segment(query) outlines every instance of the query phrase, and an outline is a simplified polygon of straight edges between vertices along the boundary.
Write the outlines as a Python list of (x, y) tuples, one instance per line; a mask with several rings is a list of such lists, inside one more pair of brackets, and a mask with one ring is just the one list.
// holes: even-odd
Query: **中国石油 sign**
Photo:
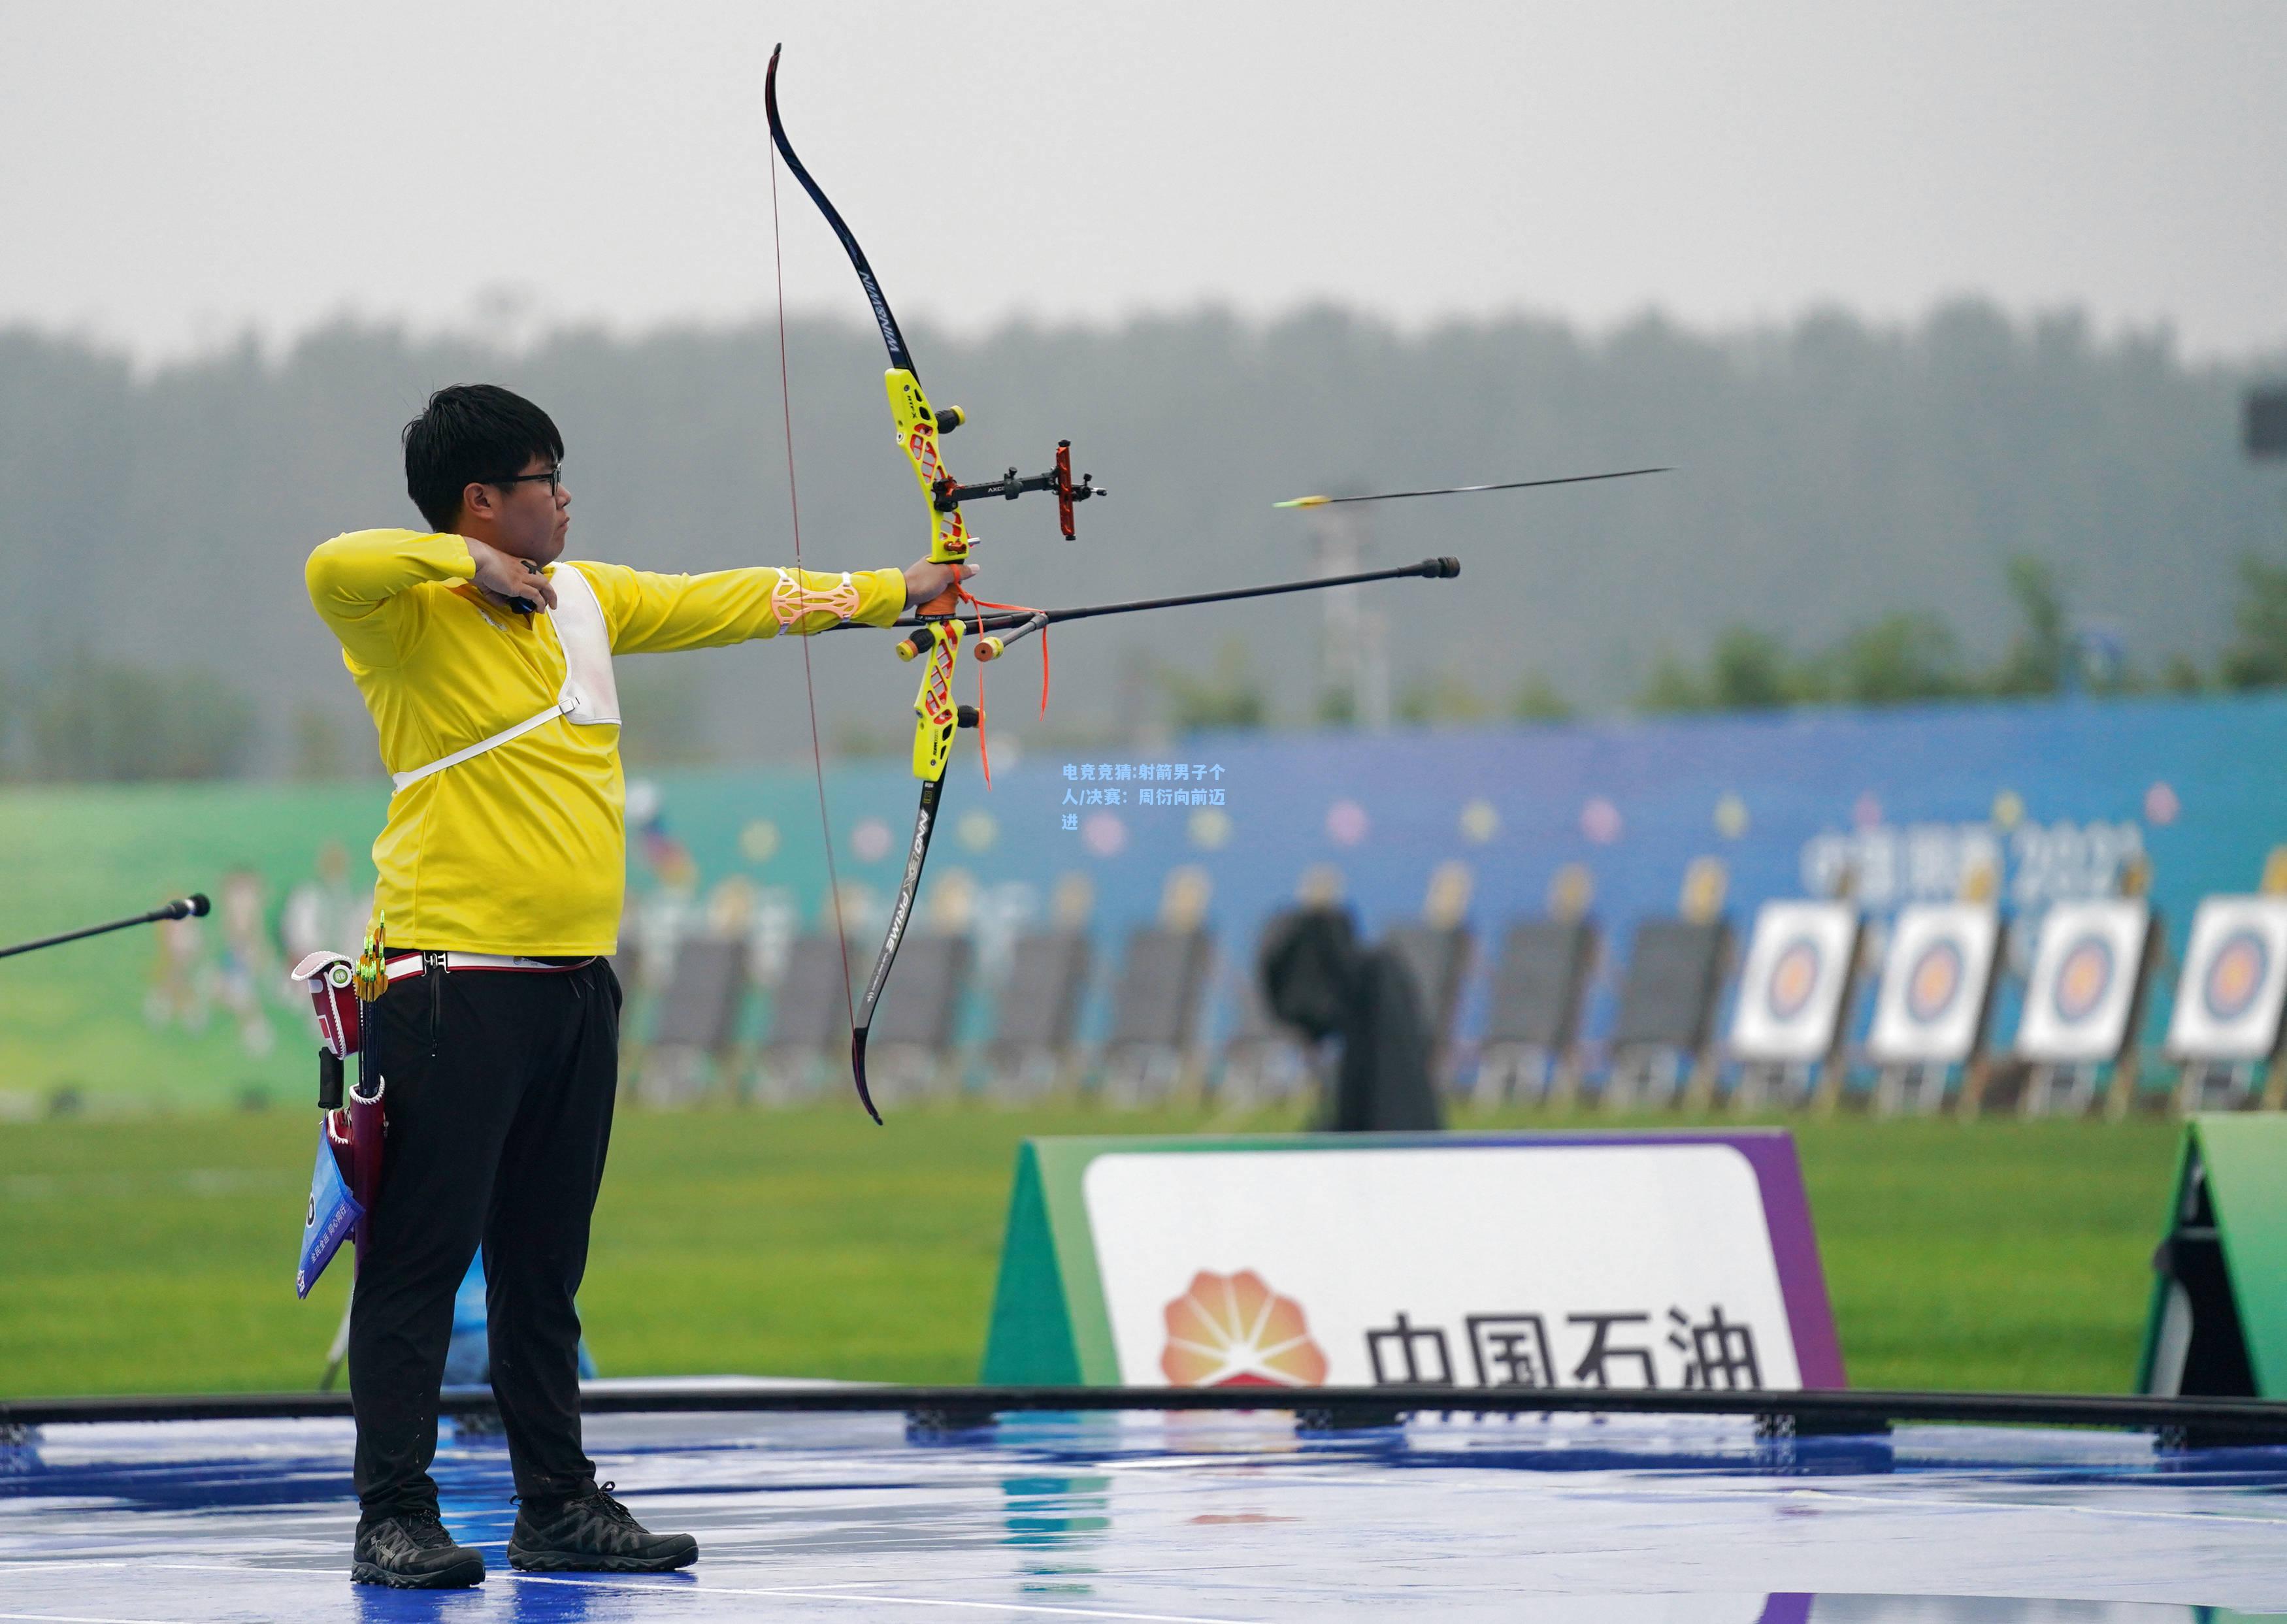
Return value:
[(1843, 1386), (1843, 1368), (1792, 1140), (1783, 1130), (1729, 1131), (1037, 1139), (1021, 1147), (983, 1376), (988, 1384), (1780, 1389)]

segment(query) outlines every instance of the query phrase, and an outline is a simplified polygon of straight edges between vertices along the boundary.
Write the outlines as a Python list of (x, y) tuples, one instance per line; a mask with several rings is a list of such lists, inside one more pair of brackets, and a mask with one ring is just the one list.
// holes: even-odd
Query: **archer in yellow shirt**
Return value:
[(363, 1020), (364, 1059), (381, 1080), (388, 1127), (380, 1181), (358, 1259), (348, 1350), (360, 1508), (352, 1579), (408, 1589), (480, 1583), (485, 1561), (443, 1528), (431, 1466), (455, 1292), (483, 1244), (492, 1387), (502, 1414), (520, 1507), (506, 1555), (513, 1566), (544, 1571), (666, 1571), (697, 1559), (690, 1535), (650, 1533), (597, 1482), (581, 1441), (576, 1301), (616, 1098), (620, 991), (610, 965), (624, 890), (623, 789), (610, 656), (716, 646), (854, 620), (882, 626), (971, 571), (938, 564), (834, 575), (759, 567), (685, 577), (560, 559), (570, 519), (560, 432), (538, 406), (492, 385), (442, 389), (404, 432), (408, 489), (430, 529), (351, 532), (317, 547), (306, 564), (307, 587), (372, 714), (396, 790), (374, 852), (392, 958), (390, 983)]
[[(815, 633), (846, 619), (884, 627), (911, 601), (923, 602), (948, 567), (932, 564), (833, 575), (794, 571), (761, 567), (673, 576), (597, 562), (558, 563), (569, 520), (569, 493), (538, 456), (503, 493), (475, 484), (459, 522), (467, 534), (372, 529), (337, 536), (313, 551), (305, 572), (312, 603), (336, 635), (377, 729), (383, 763), (402, 773), (496, 733), (552, 703), (566, 678), (566, 652), (548, 612), (557, 598), (549, 572), (580, 570), (604, 612), (613, 655), (711, 648), (792, 631)], [(539, 957), (613, 953), (625, 883), (624, 793), (616, 725), (581, 727), (559, 721), (400, 789), (373, 851), (390, 946)], [(542, 610), (528, 615), (507, 605), (518, 595)]]
[[(624, 888), (623, 784), (616, 725), (582, 727), (560, 720), (400, 789), (373, 851), (390, 946), (539, 957), (613, 953)], [(312, 553), (305, 572), (312, 603), (334, 633), (378, 730), (381, 760), (392, 773), (406, 772), (493, 735), (550, 706), (566, 680), (566, 655), (550, 615), (506, 608), (503, 591), (530, 557), (456, 534), (376, 529), (338, 535)], [(613, 655), (700, 649), (831, 626), (841, 617), (827, 607), (782, 623), (790, 572), (765, 566), (697, 575), (661, 575), (611, 564), (555, 562), (550, 572), (581, 571), (604, 612)], [(854, 620), (886, 626), (906, 603), (900, 571), (853, 572)], [(808, 571), (800, 579), (807, 603), (842, 597), (843, 578)], [(544, 573), (516, 585), (527, 600), (553, 604), (554, 587)], [(546, 485), (515, 487), (546, 498)]]

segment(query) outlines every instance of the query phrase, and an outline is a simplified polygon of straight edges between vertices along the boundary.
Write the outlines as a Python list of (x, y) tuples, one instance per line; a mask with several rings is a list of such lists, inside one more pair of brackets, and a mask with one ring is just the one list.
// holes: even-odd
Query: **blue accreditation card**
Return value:
[(297, 1297), (305, 1297), (363, 1214), (363, 1208), (350, 1191), (326, 1131), (325, 1119), (321, 1115), (317, 1153), (295, 1282)]

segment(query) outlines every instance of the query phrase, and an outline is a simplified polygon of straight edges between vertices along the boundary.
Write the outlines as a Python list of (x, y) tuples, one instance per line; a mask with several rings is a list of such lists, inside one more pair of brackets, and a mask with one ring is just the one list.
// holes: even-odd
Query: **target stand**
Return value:
[(1872, 1108), (1878, 1116), (1934, 1115), (1944, 1108), (1956, 1074), (1963, 1079), (1959, 1097), (1967, 1109), (1982, 1080), (1999, 936), (1998, 915), (1989, 904), (1960, 903), (1911, 905), (1901, 911), (1893, 926), (1883, 964), (1866, 1054), (1878, 1068)]
[(2283, 1077), (2279, 1061), (2283, 1004), (2287, 1004), (2287, 898), (2271, 895), (2209, 896), (2197, 907), (2178, 987), (2164, 1052), (2181, 1066), (2172, 1100), (2181, 1115), (2276, 1106)]
[(2024, 1069), (2014, 1100), (2016, 1113), (2023, 1118), (2088, 1116), (2096, 1108), (2103, 1079), (2102, 1062), (2032, 1063)]
[(1820, 1093), (1836, 1094), (1841, 1068), (1840, 1050), (1862, 941), (1863, 922), (1855, 906), (1840, 902), (1781, 901), (1764, 903), (1756, 915), (1727, 1046), (1730, 1058), (1739, 1064), (1729, 1099), (1735, 1111), (1752, 1114), (1777, 1104), (1799, 1109)]
[(1882, 1116), (1940, 1115), (1945, 1105), (1954, 1068), (1942, 1062), (1884, 1067), (1878, 1070), (1873, 1107), (1875, 1113)]
[(2054, 903), (2042, 920), (2014, 1052), (2026, 1068), (2015, 1104), (2019, 1116), (2085, 1115), (2097, 1108), (2109, 1072), (2109, 1109), (2115, 1116), (2125, 1115), (2136, 1087), (2139, 1029), (2162, 934), (2155, 910), (2140, 898)]
[(2267, 1071), (2275, 1077), (2277, 1068), (2259, 1061), (2221, 1061), (2211, 1060), (2188, 1060), (2183, 1061), (2172, 1098), (2175, 1111), (2181, 1116), (2253, 1109), (2261, 1106), (2277, 1108), (2266, 1080)]
[(1737, 1115), (1752, 1116), (1773, 1108), (1796, 1109), (1807, 1107), (1819, 1092), (1821, 1072), (1817, 1063), (1755, 1062), (1740, 1065), (1729, 1096), (1729, 1105)]

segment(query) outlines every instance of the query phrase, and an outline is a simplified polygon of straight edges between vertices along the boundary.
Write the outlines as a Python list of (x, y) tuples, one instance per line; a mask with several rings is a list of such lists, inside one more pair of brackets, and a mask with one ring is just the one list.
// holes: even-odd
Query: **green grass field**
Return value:
[[(745, 1373), (932, 1382), (977, 1377), (1017, 1143), (1028, 1133), (1178, 1131), (1202, 1125), (1196, 1115), (1112, 1116), (1077, 1108), (1019, 1115), (970, 1108), (900, 1112), (883, 1131), (842, 1103), (800, 1112), (623, 1113), (618, 1125), (582, 1307), (592, 1350), (605, 1374)], [(1852, 1384), (1865, 1386), (2124, 1391), (2132, 1382), (2178, 1129), (2171, 1123), (1872, 1122), (1849, 1118), (1795, 1123)], [(289, 1287), (315, 1128), (307, 1112), (282, 1112), (0, 1125), (0, 1395), (287, 1389), (313, 1385), (342, 1309), (349, 1271), (336, 1266), (305, 1303)], [(1223, 1127), (1285, 1128), (1290, 1121), (1267, 1118)]]
[[(226, 876), (237, 869), (260, 878), (272, 920), (289, 887), (312, 875), (320, 845), (333, 838), (352, 854), (356, 883), (372, 885), (363, 851), (379, 824), (387, 784), (299, 785), (229, 782), (207, 784), (9, 788), (0, 798), (0, 939), (14, 942), (133, 914), (196, 889), (221, 896)], [(257, 989), (275, 1037), (267, 1052), (250, 1052), (228, 1013), (216, 1009), (194, 1029), (150, 1024), (142, 1007), (162, 947), (160, 934), (144, 927), (11, 959), (0, 989), (0, 1117), (37, 1116), (59, 1092), (80, 1098), (91, 1115), (162, 1105), (175, 1111), (227, 1107), (247, 1095), (297, 1100), (307, 1095), (311, 1051), (306, 1003), (289, 1000), (282, 962), (264, 966)], [(197, 926), (210, 961), (222, 944), (221, 919), (210, 917)]]

